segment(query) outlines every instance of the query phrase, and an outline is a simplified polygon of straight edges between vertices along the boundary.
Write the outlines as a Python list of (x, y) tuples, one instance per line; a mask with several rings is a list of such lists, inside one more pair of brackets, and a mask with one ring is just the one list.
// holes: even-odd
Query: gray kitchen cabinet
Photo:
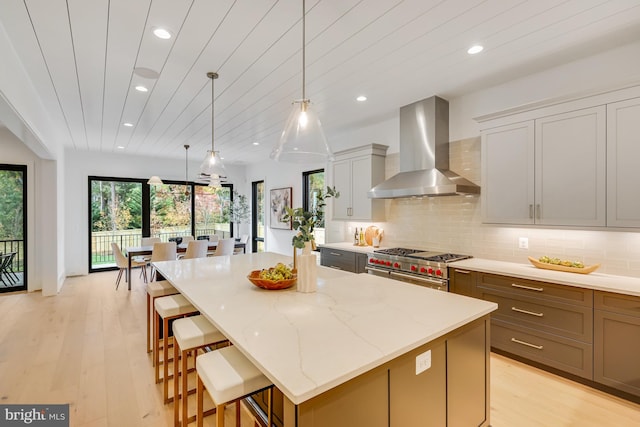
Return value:
[(476, 293), (476, 283), (477, 273), (474, 271), (453, 267), (448, 267), (449, 287), (449, 291), (454, 293), (471, 297), (474, 297)]
[(325, 247), (320, 247), (321, 257), (321, 265), (333, 268), (347, 271), (355, 273), (364, 273), (367, 261), (367, 255), (361, 252), (342, 250)]
[(592, 380), (593, 358), (593, 291), (586, 289), (478, 272), (476, 297), (497, 303), (500, 308), (491, 315), (492, 323), (491, 344), (494, 348), (588, 379)]
[(384, 200), (368, 198), (368, 190), (385, 180), (385, 161), (387, 146), (376, 144), (369, 144), (364, 146), (353, 148), (335, 153), (335, 159), (331, 166), (333, 184), (340, 193), (340, 197), (332, 199), (332, 220), (363, 221), (384, 221), (385, 213)]
[(637, 175), (639, 170), (640, 148), (640, 97), (607, 105), (607, 225), (614, 227), (640, 227), (640, 200), (638, 193)]
[(595, 324), (594, 335), (594, 381), (636, 396), (640, 396), (640, 364), (638, 360), (640, 353), (640, 297), (596, 291), (594, 297), (594, 320)]
[(604, 105), (542, 117), (513, 124), (482, 130), (483, 222), (506, 224), (532, 224), (566, 226), (606, 226), (606, 110)]

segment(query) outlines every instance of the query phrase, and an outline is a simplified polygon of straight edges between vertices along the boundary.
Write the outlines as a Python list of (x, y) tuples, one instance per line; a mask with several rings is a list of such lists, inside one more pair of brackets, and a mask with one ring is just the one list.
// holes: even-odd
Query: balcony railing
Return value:
[[(103, 267), (114, 266), (115, 262), (112, 251), (111, 243), (116, 242), (123, 252), (127, 247), (141, 246), (141, 241), (142, 235), (140, 230), (127, 230), (113, 233), (107, 232), (92, 233), (91, 242), (91, 250), (92, 268), (99, 268)], [(230, 231), (217, 228), (202, 229), (197, 229), (195, 238), (202, 236), (218, 235), (221, 239), (230, 237)], [(152, 237), (160, 237), (162, 242), (167, 242), (170, 238), (190, 235), (189, 231), (175, 231), (163, 231), (152, 234)]]

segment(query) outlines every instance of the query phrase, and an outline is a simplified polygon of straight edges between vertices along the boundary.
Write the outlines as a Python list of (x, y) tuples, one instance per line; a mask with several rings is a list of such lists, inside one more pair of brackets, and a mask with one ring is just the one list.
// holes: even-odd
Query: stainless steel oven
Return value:
[(426, 287), (443, 291), (448, 291), (448, 278), (447, 263), (469, 258), (471, 256), (431, 251), (426, 251), (418, 249), (393, 248), (375, 251), (368, 254), (367, 266), (365, 268), (368, 273)]

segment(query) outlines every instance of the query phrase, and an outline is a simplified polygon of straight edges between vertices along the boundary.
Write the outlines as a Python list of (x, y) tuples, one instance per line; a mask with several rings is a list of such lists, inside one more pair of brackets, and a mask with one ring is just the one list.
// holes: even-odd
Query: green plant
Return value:
[(341, 195), (334, 187), (327, 187), (326, 192), (320, 191), (317, 196), (317, 202), (314, 209), (307, 211), (300, 207), (296, 208), (286, 208), (286, 214), (282, 220), (283, 222), (292, 221), (292, 228), (298, 232), (292, 239), (292, 245), (296, 248), (304, 248), (305, 242), (312, 242), (312, 247), (314, 244), (314, 230), (322, 221), (324, 213), (325, 200), (332, 197), (337, 198)]
[(231, 219), (239, 231), (239, 224), (245, 222), (249, 219), (250, 215), (250, 208), (247, 201), (247, 196), (240, 194), (234, 190), (233, 193), (233, 202), (229, 208), (229, 212)]

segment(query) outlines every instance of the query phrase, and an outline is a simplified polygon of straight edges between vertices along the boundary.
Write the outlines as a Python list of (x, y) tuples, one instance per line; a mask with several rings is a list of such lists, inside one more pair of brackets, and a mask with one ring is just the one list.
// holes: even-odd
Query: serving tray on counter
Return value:
[(583, 274), (588, 274), (594, 271), (600, 267), (600, 264), (596, 264), (582, 268), (571, 267), (565, 266), (546, 263), (543, 263), (534, 258), (529, 256), (528, 259), (535, 267), (543, 269), (576, 273)]

